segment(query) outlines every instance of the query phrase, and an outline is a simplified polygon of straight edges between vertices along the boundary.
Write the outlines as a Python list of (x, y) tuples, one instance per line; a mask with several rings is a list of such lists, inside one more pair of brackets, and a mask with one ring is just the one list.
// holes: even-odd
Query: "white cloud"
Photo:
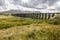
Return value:
[(30, 1), (28, 0), (21, 0), (22, 2), (27, 3)]

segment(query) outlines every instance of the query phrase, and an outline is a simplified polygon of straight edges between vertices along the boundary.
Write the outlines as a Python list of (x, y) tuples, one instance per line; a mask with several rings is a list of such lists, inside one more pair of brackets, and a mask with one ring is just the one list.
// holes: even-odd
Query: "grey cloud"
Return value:
[(0, 0), (0, 6), (3, 6), (4, 4), (4, 0)]
[[(14, 6), (18, 6), (17, 5), (29, 8), (35, 8), (41, 10), (39, 9), (41, 8), (37, 7), (39, 5), (43, 8), (40, 9), (46, 9), (49, 7), (50, 8), (52, 6), (56, 6), (57, 11), (58, 10), (60, 10), (60, 6), (58, 6), (57, 7), (56, 4), (58, 1), (60, 1), (60, 0), (30, 0), (28, 3), (25, 3), (20, 0), (6, 0), (10, 2), (9, 3), (9, 4), (7, 2), (7, 6), (10, 4), (10, 7), (13, 3)], [(0, 0), (0, 6), (5, 6), (5, 1), (4, 3), (5, 0)], [(4, 7), (4, 9), (5, 9), (5, 8)]]
[(48, 4), (49, 6), (53, 6), (57, 1), (60, 1), (58, 0), (48, 0)]
[(22, 3), (22, 6), (33, 8), (34, 8), (38, 5), (42, 4), (42, 5), (48, 2), (46, 1), (48, 0), (30, 0), (30, 2), (28, 3)]

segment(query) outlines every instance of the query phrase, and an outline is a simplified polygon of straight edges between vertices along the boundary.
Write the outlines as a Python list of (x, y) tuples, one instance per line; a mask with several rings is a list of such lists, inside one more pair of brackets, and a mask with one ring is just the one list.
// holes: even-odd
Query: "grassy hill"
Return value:
[[(12, 16), (8, 15), (10, 16), (3, 15), (0, 15), (0, 40), (60, 40), (60, 23), (59, 25), (55, 25), (51, 23), (53, 22), (50, 23), (51, 19), (49, 22), (48, 20), (44, 21), (38, 19), (24, 18)], [(55, 21), (54, 20), (54, 22), (55, 22)]]

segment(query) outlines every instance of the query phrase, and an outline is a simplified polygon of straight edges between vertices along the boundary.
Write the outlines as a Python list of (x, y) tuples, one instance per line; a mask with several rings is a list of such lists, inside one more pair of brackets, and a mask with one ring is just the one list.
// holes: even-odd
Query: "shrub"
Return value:
[(48, 20), (49, 25), (50, 24), (59, 25), (60, 23), (60, 15), (57, 15), (50, 20)]
[(48, 23), (50, 24), (59, 25), (60, 24), (60, 20), (49, 20)]

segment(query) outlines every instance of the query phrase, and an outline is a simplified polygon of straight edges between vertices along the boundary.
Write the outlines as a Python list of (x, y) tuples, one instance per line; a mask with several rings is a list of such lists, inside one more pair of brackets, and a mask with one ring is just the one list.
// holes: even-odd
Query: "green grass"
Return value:
[[(5, 28), (7, 28), (15, 26), (27, 25), (34, 24), (38, 24), (42, 23), (42, 20), (33, 19), (29, 18), (24, 18), (18, 17), (8, 16), (4, 16), (8, 18), (1, 18), (0, 21), (0, 29)], [(2, 16), (0, 16), (0, 17), (4, 17)]]
[(48, 23), (51, 24), (56, 25), (60, 25), (60, 20), (56, 19), (58, 20), (49, 20)]
[(54, 21), (54, 19), (52, 20), (47, 20), (43, 21), (38, 19), (26, 18), (17, 17), (13, 16), (1, 15), (0, 18), (0, 40), (60, 40), (60, 25), (56, 25), (60, 23), (58, 20), (58, 22), (54, 22), (57, 21), (58, 19)]
[(25, 39), (30, 40), (32, 37), (32, 40), (60, 40), (60, 35), (59, 37), (60, 33), (59, 30), (60, 32), (60, 30), (55, 29), (51, 28), (51, 29), (42, 28), (41, 30), (28, 32), (27, 33), (25, 36), (28, 37)]

